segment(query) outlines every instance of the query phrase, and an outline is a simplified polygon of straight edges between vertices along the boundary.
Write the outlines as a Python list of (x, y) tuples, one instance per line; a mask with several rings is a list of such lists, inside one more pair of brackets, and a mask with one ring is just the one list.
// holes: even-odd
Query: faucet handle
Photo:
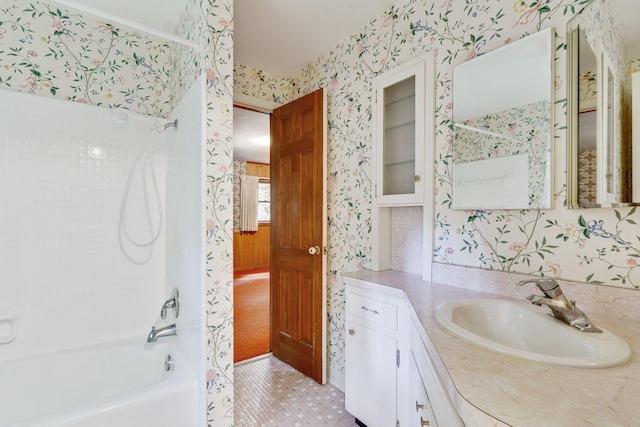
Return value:
[(180, 307), (179, 297), (179, 293), (178, 289), (174, 286), (172, 293), (171, 298), (166, 301), (162, 306), (160, 315), (162, 319), (166, 318), (168, 309), (173, 308), (176, 319), (179, 315)]
[(547, 297), (552, 298), (556, 298), (564, 294), (563, 293), (558, 283), (552, 278), (541, 278), (539, 279), (529, 279), (523, 280), (518, 282), (518, 286), (522, 286), (528, 283), (534, 283)]

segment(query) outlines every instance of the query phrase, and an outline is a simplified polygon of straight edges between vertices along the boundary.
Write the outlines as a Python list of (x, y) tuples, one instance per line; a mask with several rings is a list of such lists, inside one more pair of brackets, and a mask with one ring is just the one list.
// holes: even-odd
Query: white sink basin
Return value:
[(523, 302), (497, 299), (478, 299), (451, 300), (436, 307), (434, 314), (437, 322), (450, 332), (470, 342), (488, 349), (525, 359), (557, 365), (576, 367), (593, 367), (601, 368), (621, 365), (631, 358), (631, 350), (626, 342), (606, 329), (601, 333), (581, 332), (558, 320), (547, 315), (548, 309)]

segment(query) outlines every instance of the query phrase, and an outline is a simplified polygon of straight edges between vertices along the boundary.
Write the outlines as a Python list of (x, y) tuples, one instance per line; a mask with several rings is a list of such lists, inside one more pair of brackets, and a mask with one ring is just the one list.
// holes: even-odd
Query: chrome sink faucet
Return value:
[(545, 305), (551, 310), (552, 316), (583, 332), (601, 333), (603, 331), (595, 326), (589, 319), (586, 314), (576, 307), (575, 301), (570, 301), (566, 299), (558, 283), (553, 278), (542, 278), (538, 279), (529, 279), (518, 282), (518, 286), (522, 286), (528, 283), (534, 283), (542, 292), (545, 296), (531, 295), (527, 298), (532, 304), (540, 306)]
[(157, 329), (153, 326), (147, 338), (147, 342), (149, 343), (153, 342), (157, 342), (158, 338), (166, 337), (171, 336), (177, 336), (177, 329), (176, 324), (171, 324), (171, 325)]

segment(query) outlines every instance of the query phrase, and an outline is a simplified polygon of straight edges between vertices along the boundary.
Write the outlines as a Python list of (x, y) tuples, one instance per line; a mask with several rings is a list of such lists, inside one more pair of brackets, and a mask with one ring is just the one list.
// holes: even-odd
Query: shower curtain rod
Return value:
[(111, 21), (117, 22), (130, 28), (162, 38), (171, 41), (179, 43), (197, 50), (197, 43), (187, 39), (178, 36), (174, 34), (141, 24), (123, 17), (109, 13), (103, 11), (93, 7), (84, 5), (76, 1), (70, 0), (50, 0), (53, 2), (67, 6)]

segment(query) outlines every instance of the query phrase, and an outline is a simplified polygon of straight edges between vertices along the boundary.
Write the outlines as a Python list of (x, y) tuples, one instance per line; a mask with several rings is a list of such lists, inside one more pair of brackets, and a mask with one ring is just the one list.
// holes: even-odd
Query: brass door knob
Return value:
[(321, 250), (319, 246), (313, 246), (309, 248), (308, 251), (310, 255), (319, 255), (321, 252)]

